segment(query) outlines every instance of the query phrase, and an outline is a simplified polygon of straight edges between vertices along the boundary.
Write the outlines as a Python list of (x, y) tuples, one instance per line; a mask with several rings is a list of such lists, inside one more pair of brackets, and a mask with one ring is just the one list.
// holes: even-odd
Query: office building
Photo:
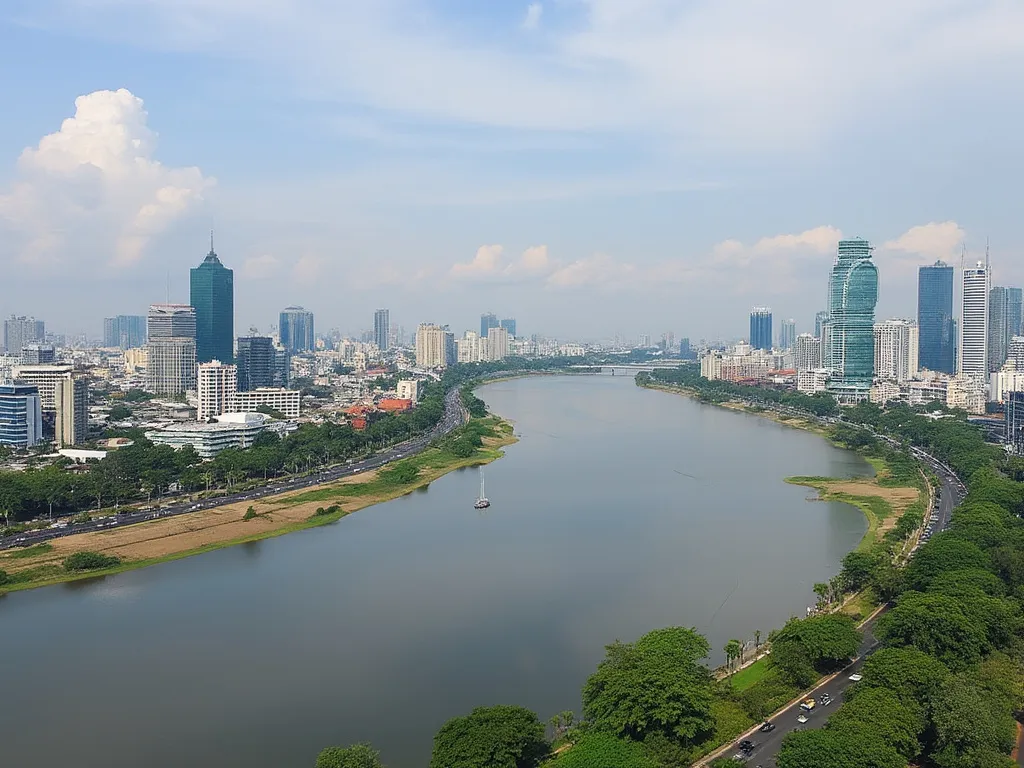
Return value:
[(213, 417), (235, 410), (235, 397), (237, 390), (237, 369), (235, 365), (216, 360), (198, 364), (197, 381), (198, 404), (197, 409), (197, 420), (201, 422), (206, 421)]
[(500, 323), (498, 317), (492, 313), (485, 313), (481, 315), (480, 324), (480, 338), (485, 338), (490, 328), (496, 327), (500, 327)]
[(236, 392), (232, 410), (239, 412), (258, 412), (261, 406), (268, 408), (290, 419), (299, 417), (301, 408), (301, 392), (297, 390), (291, 390), (280, 387), (263, 387), (253, 390)]
[(983, 383), (988, 379), (988, 329), (989, 321), (988, 302), (990, 290), (990, 279), (988, 265), (979, 261), (976, 266), (964, 269), (962, 277), (962, 300), (959, 329), (960, 338), (957, 371), (959, 376)]
[(954, 293), (954, 267), (937, 260), (933, 265), (919, 267), (918, 294), (919, 361), (920, 368), (952, 375), (956, 370), (956, 325), (953, 311)]
[(30, 365), (39, 365), (52, 364), (56, 362), (56, 352), (54, 346), (50, 345), (32, 344), (23, 346), (21, 354), (23, 364)]
[(683, 337), (679, 343), (679, 352), (680, 358), (689, 360), (694, 358), (694, 354), (690, 344), (690, 340), (689, 337)]
[(797, 335), (794, 344), (794, 366), (798, 372), (821, 369), (821, 340), (808, 333)]
[(73, 365), (61, 365), (50, 364), (46, 365), (23, 365), (15, 369), (14, 374), (16, 382), (36, 387), (40, 400), (42, 410), (51, 414), (56, 411), (56, 390), (61, 382), (72, 378), (74, 370)]
[(796, 335), (796, 325), (794, 319), (789, 319), (782, 322), (780, 332), (780, 349), (785, 350), (793, 350), (795, 345)]
[(292, 306), (284, 309), (279, 315), (279, 336), (281, 344), (289, 354), (295, 354), (313, 351), (315, 347), (314, 324), (313, 313), (305, 310), (302, 306)]
[(894, 382), (901, 384), (915, 377), (918, 372), (918, 358), (919, 340), (918, 327), (912, 320), (892, 319), (874, 325), (874, 361), (875, 377), (880, 380)]
[(274, 373), (274, 386), (279, 387), (287, 387), (291, 380), (291, 358), (289, 353), (283, 346), (275, 345), (274, 352), (275, 356)]
[(275, 386), (276, 353), (273, 341), (270, 337), (262, 336), (251, 336), (237, 338), (236, 365), (238, 374), (237, 389), (241, 391), (248, 391), (263, 387), (270, 387)]
[(196, 328), (195, 340), (197, 362), (208, 362), (215, 359), (227, 362), (233, 361), (234, 326), (233, 321), (233, 271), (222, 264), (214, 250), (211, 236), (211, 249), (202, 263), (190, 271), (190, 303), (195, 310)]
[(146, 328), (147, 320), (146, 316), (120, 315), (115, 317), (104, 319), (104, 346), (110, 348), (131, 349), (140, 348), (146, 344)]
[(516, 337), (516, 318), (505, 318), (500, 321), (500, 327), (504, 329), (507, 332), (509, 337)]
[(769, 350), (773, 349), (772, 312), (770, 308), (761, 307), (752, 309), (749, 317), (750, 333), (749, 343), (753, 349)]
[[(416, 367), (424, 369), (443, 367), (448, 364), (450, 359), (448, 355), (448, 333), (446, 328), (432, 324), (420, 324), (417, 329), (416, 340)], [(457, 359), (457, 353), (453, 359)]]
[(443, 326), (444, 336), (444, 343), (445, 365), (450, 365), (457, 362), (457, 348), (455, 334), (449, 330), (447, 325)]
[(1005, 436), (1006, 442), (1012, 453), (1018, 456), (1024, 456), (1024, 392), (1011, 392), (1005, 400)]
[(1013, 365), (1006, 365), (1002, 370), (992, 373), (989, 378), (988, 401), (1004, 404), (1009, 393), (1024, 391), (1024, 370), (1017, 370)]
[(379, 350), (384, 351), (388, 350), (390, 346), (390, 330), (389, 309), (377, 309), (374, 314), (374, 341)]
[(1022, 293), (1021, 288), (1009, 288), (996, 286), (991, 288), (989, 296), (988, 359), (990, 372), (998, 371), (1007, 360), (1010, 342), (1021, 333)]
[(72, 374), (58, 381), (54, 390), (55, 428), (55, 439), (59, 447), (73, 446), (88, 441), (88, 433), (89, 385), (87, 379)]
[(1024, 336), (1016, 336), (1010, 340), (1008, 347), (1007, 363), (1012, 363), (1016, 370), (1024, 371)]
[(43, 439), (43, 432), (41, 408), (39, 397), (36, 387), (30, 385), (14, 384), (0, 384), (0, 445), (12, 448), (26, 448), (34, 446)]
[(43, 321), (28, 317), (13, 315), (4, 321), (4, 348), (8, 354), (20, 354), (24, 346), (35, 343), (41, 343), (46, 342), (45, 325)]
[(822, 311), (818, 311), (815, 316), (815, 325), (814, 336), (820, 339), (824, 337), (822, 335), (823, 331), (823, 326), (828, 320), (828, 313), (827, 309)]
[(176, 449), (180, 449), (190, 444), (202, 459), (212, 458), (225, 449), (232, 448), (242, 449), (251, 447), (260, 433), (266, 429), (272, 429), (280, 435), (296, 430), (297, 426), (291, 422), (274, 422), (268, 415), (257, 413), (228, 413), (214, 418), (214, 423), (197, 422), (174, 424), (159, 430), (147, 431), (144, 436), (157, 445), (168, 445)]
[(171, 304), (153, 304), (147, 317), (147, 390), (156, 394), (178, 395), (196, 389), (196, 311), (191, 305)]
[(509, 342), (509, 333), (504, 327), (493, 327), (489, 329), (486, 340), (486, 360), (491, 361), (499, 361), (504, 359), (508, 356)]
[(871, 260), (872, 247), (865, 239), (839, 240), (836, 260), (830, 276), (828, 320), (823, 330), (827, 337), (827, 357), (823, 365), (834, 373), (829, 388), (842, 398), (856, 399), (867, 396), (874, 374), (874, 313), (877, 300), (878, 275), (877, 269)]

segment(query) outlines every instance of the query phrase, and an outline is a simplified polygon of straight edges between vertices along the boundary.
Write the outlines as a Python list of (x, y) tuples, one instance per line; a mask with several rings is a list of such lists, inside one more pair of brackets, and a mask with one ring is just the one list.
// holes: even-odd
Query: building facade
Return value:
[(104, 347), (126, 349), (133, 349), (143, 347), (147, 341), (146, 332), (147, 320), (146, 316), (121, 315), (104, 319)]
[(248, 391), (263, 387), (270, 387), (275, 385), (275, 376), (276, 354), (272, 338), (264, 336), (252, 336), (237, 338), (236, 361), (238, 375), (237, 380), (237, 390), (242, 391)]
[(193, 306), (177, 304), (153, 304), (147, 317), (147, 390), (155, 394), (178, 395), (196, 389), (196, 314)]
[(56, 351), (53, 345), (37, 344), (24, 345), (21, 353), (23, 365), (37, 365), (54, 364), (56, 361)]
[(481, 315), (480, 324), (480, 338), (485, 338), (490, 328), (499, 327), (500, 323), (498, 317), (493, 313), (485, 313)]
[(954, 317), (954, 267), (937, 260), (933, 265), (919, 267), (918, 293), (919, 362), (920, 368), (952, 375), (956, 370), (956, 325)]
[(866, 397), (874, 377), (874, 313), (877, 300), (878, 275), (877, 269), (871, 260), (872, 248), (868, 241), (861, 239), (839, 241), (836, 261), (831, 272), (829, 287), (829, 319), (826, 325), (828, 338), (827, 355), (824, 366), (834, 372), (830, 388), (840, 394)]
[(516, 318), (505, 318), (500, 321), (500, 327), (506, 331), (511, 338), (516, 336)]
[(377, 309), (374, 314), (374, 340), (379, 350), (384, 351), (389, 350), (390, 344), (390, 322), (388, 309)]
[(13, 315), (4, 321), (4, 349), (9, 354), (20, 354), (23, 347), (29, 344), (45, 342), (45, 322), (31, 317), (17, 316)]
[(797, 335), (794, 344), (794, 366), (798, 372), (822, 368), (821, 356), (821, 340), (808, 333)]
[(197, 394), (198, 398), (197, 419), (202, 422), (219, 415), (236, 410), (235, 404), (237, 388), (237, 367), (233, 364), (227, 364), (217, 360), (198, 364), (197, 379)]
[(1022, 290), (1018, 288), (1009, 288), (996, 286), (991, 288), (989, 296), (988, 360), (990, 372), (998, 371), (1008, 359), (1010, 341), (1021, 334), (1022, 308)]
[(821, 340), (822, 336), (823, 325), (828, 322), (828, 310), (817, 311), (815, 318), (815, 327), (813, 335)]
[(1005, 437), (1007, 445), (1015, 455), (1024, 456), (1024, 392), (1013, 392), (1007, 398), (1005, 404)]
[(26, 448), (34, 446), (41, 441), (43, 432), (41, 406), (37, 389), (33, 386), (20, 384), (0, 384), (0, 445), (12, 448)]
[(874, 357), (875, 377), (880, 380), (894, 382), (901, 384), (915, 377), (918, 372), (918, 361), (919, 339), (917, 324), (910, 320), (892, 319), (874, 325), (874, 338), (875, 348)]
[(54, 389), (55, 427), (55, 439), (59, 447), (73, 446), (88, 441), (88, 433), (89, 386), (86, 379), (72, 374), (59, 381)]
[(475, 363), (481, 361), (481, 340), (477, 333), (472, 331), (466, 331), (463, 338), (456, 340), (456, 361), (459, 363)]
[(964, 268), (962, 278), (962, 301), (959, 328), (960, 338), (957, 371), (958, 375), (985, 383), (988, 376), (988, 345), (989, 319), (988, 304), (990, 289), (990, 278), (988, 266), (982, 262), (978, 262), (975, 267)]
[(488, 332), (485, 342), (486, 360), (491, 361), (499, 361), (505, 359), (508, 355), (510, 335), (506, 329), (502, 327), (492, 327)]
[(215, 359), (230, 363), (234, 360), (233, 347), (234, 340), (233, 323), (233, 271), (223, 265), (214, 251), (211, 237), (211, 248), (201, 265), (190, 270), (190, 303), (195, 310), (196, 330), (195, 338), (197, 362), (208, 362)]
[(782, 322), (780, 332), (780, 348), (784, 350), (793, 350), (795, 345), (796, 335), (796, 324), (794, 319), (789, 319)]
[(443, 327), (431, 324), (420, 324), (417, 329), (416, 342), (416, 366), (425, 369), (443, 367), (449, 363), (447, 339), (448, 331)]
[(771, 350), (773, 346), (773, 335), (772, 326), (773, 318), (771, 308), (759, 307), (752, 310), (749, 317), (749, 343), (754, 349)]
[(273, 410), (288, 418), (298, 418), (301, 411), (301, 391), (277, 387), (265, 387), (236, 393), (232, 410), (240, 412), (257, 412), (261, 405)]
[(276, 425), (281, 425), (279, 434), (294, 430), (296, 425), (285, 422), (275, 422), (272, 426), (270, 417), (257, 413), (231, 413), (217, 417), (214, 423), (189, 423), (175, 424), (159, 430), (145, 432), (146, 438), (156, 444), (168, 445), (176, 449), (180, 449), (190, 444), (201, 458), (212, 458), (227, 448), (249, 448), (264, 429), (272, 428)]
[(421, 381), (416, 379), (403, 379), (398, 382), (397, 389), (397, 398), (409, 400), (415, 403), (419, 401), (421, 388)]
[(313, 313), (306, 310), (300, 306), (292, 306), (284, 309), (279, 316), (279, 336), (281, 344), (289, 354), (295, 354), (313, 351), (315, 346), (314, 321)]

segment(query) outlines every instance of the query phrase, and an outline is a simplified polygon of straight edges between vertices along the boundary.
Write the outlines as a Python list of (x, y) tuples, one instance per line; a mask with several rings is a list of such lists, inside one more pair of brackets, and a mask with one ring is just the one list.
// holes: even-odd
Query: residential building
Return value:
[(56, 409), (56, 390), (61, 382), (72, 378), (74, 370), (73, 365), (62, 365), (49, 364), (45, 365), (23, 365), (14, 370), (14, 377), (18, 383), (36, 386), (42, 410), (52, 414)]
[(43, 431), (40, 399), (36, 386), (17, 384), (0, 384), (0, 445), (13, 448), (26, 448), (34, 446), (43, 439)]
[(239, 412), (257, 412), (262, 405), (281, 414), (290, 419), (298, 418), (301, 411), (301, 392), (297, 390), (291, 390), (279, 387), (262, 387), (257, 389), (236, 392), (232, 410)]
[(959, 329), (960, 338), (957, 371), (958, 375), (984, 383), (988, 375), (988, 302), (990, 289), (989, 282), (990, 278), (988, 266), (983, 262), (978, 262), (975, 267), (964, 268), (962, 278), (962, 302)]
[(145, 437), (156, 444), (168, 445), (176, 449), (180, 449), (190, 444), (201, 458), (212, 458), (222, 451), (229, 448), (238, 448), (242, 449), (251, 447), (260, 433), (266, 429), (272, 429), (282, 435), (298, 427), (293, 422), (274, 422), (268, 415), (257, 413), (231, 413), (218, 416), (213, 423), (194, 422), (173, 424), (161, 429), (146, 432)]
[(797, 372), (797, 390), (802, 393), (807, 394), (814, 394), (826, 392), (830, 373), (828, 369), (820, 369), (815, 369), (805, 370)]
[(815, 325), (814, 336), (817, 338), (822, 339), (822, 332), (823, 326), (828, 320), (828, 313), (827, 309), (822, 311), (818, 311), (815, 316)]
[(1012, 363), (1017, 370), (1024, 370), (1024, 336), (1015, 336), (1009, 343), (1008, 348), (1007, 363)]
[(1024, 455), (1024, 392), (1013, 392), (1007, 397), (1005, 405), (1005, 439), (1010, 450), (1016, 455), (1020, 456)]
[(104, 346), (110, 348), (133, 349), (143, 347), (147, 341), (146, 332), (147, 318), (144, 316), (121, 315), (104, 319)]
[(89, 388), (87, 379), (72, 374), (58, 381), (54, 390), (55, 430), (55, 440), (60, 448), (79, 444), (88, 440)]
[(506, 330), (509, 337), (516, 337), (516, 318), (505, 318), (500, 321), (500, 327)]
[(416, 367), (424, 369), (443, 367), (448, 364), (449, 360), (447, 347), (448, 335), (446, 328), (432, 324), (420, 324), (417, 329), (416, 340)]
[(218, 360), (230, 363), (234, 360), (233, 349), (234, 338), (233, 271), (222, 264), (214, 250), (211, 236), (211, 249), (200, 266), (190, 269), (190, 303), (195, 310), (196, 328), (196, 359), (199, 363)]
[(988, 359), (989, 371), (994, 372), (999, 370), (1007, 360), (1010, 344), (1013, 338), (1021, 335), (1022, 305), (1022, 290), (1018, 288), (1009, 288), (997, 286), (990, 289), (989, 296)]
[(794, 366), (797, 372), (821, 368), (822, 364), (821, 355), (821, 340), (808, 333), (797, 335), (794, 344)]
[(481, 361), (481, 339), (474, 331), (466, 331), (464, 337), (456, 340), (457, 351), (456, 352), (456, 359), (458, 363), (473, 363)]
[(984, 414), (986, 400), (985, 383), (972, 376), (958, 376), (950, 379), (947, 384), (946, 403), (947, 408), (958, 408), (973, 414)]
[(722, 378), (723, 356), (721, 352), (717, 350), (709, 350), (699, 357), (700, 371), (700, 375), (704, 378), (710, 380), (718, 380)]
[(907, 383), (907, 396), (908, 404), (912, 406), (926, 405), (936, 401), (945, 403), (947, 398), (949, 378), (943, 377), (932, 377), (917, 381), (911, 381)]
[(918, 327), (912, 320), (891, 319), (874, 325), (874, 360), (875, 378), (884, 381), (891, 381), (901, 384), (915, 377), (918, 372), (918, 360), (919, 344)]
[(237, 390), (237, 367), (233, 364), (224, 363), (218, 360), (198, 364), (197, 387), (198, 404), (197, 409), (197, 420), (201, 422), (222, 414), (235, 411), (235, 398)]
[(794, 319), (789, 319), (782, 322), (780, 332), (780, 349), (787, 350), (793, 350), (795, 345), (796, 335), (796, 324)]
[(264, 336), (251, 336), (237, 338), (236, 363), (238, 373), (237, 390), (242, 391), (248, 391), (263, 387), (270, 387), (275, 385), (276, 353), (272, 337)]
[(481, 315), (479, 338), (486, 338), (487, 335), (490, 328), (496, 327), (500, 327), (499, 318), (493, 313), (485, 313)]
[(284, 309), (279, 316), (279, 336), (281, 344), (289, 354), (295, 354), (314, 351), (315, 345), (314, 322), (314, 314), (300, 306), (291, 306)]
[(872, 386), (869, 392), (869, 401), (879, 405), (883, 405), (891, 401), (900, 399), (903, 394), (903, 391), (900, 385), (893, 381), (887, 380), (883, 380), (878, 382)]
[(4, 321), (4, 348), (8, 354), (20, 354), (24, 346), (34, 343), (42, 343), (46, 341), (45, 322), (31, 317), (17, 316), (13, 315)]
[(991, 374), (988, 395), (988, 400), (994, 402), (1005, 403), (1010, 393), (1024, 391), (1024, 370), (1017, 370), (1013, 365), (1008, 363), (1002, 370)]
[(377, 309), (374, 314), (374, 340), (378, 348), (382, 351), (388, 350), (390, 345), (390, 330), (389, 309)]
[(493, 327), (489, 329), (485, 344), (486, 354), (486, 360), (491, 361), (499, 361), (504, 359), (508, 356), (509, 342), (509, 333), (504, 327)]
[(196, 312), (190, 305), (172, 304), (153, 304), (147, 317), (147, 390), (155, 394), (178, 395), (196, 389)]
[(773, 349), (772, 318), (772, 312), (770, 308), (762, 307), (756, 307), (750, 312), (749, 323), (750, 330), (749, 343), (754, 349), (769, 350)]
[(828, 345), (824, 367), (834, 372), (829, 389), (842, 398), (854, 399), (867, 396), (874, 374), (874, 313), (877, 300), (878, 277), (876, 268), (871, 260), (872, 248), (868, 241), (861, 239), (839, 240), (836, 260), (831, 273), (829, 285), (829, 319), (827, 323)]
[(919, 365), (925, 369), (952, 375), (956, 370), (956, 324), (953, 313), (954, 289), (954, 267), (937, 260), (933, 265), (921, 266), (919, 270), (918, 291)]
[(22, 347), (22, 363), (28, 365), (33, 365), (54, 364), (56, 360), (56, 352), (53, 345), (30, 344)]
[(410, 400), (414, 403), (418, 402), (420, 398), (421, 387), (422, 381), (415, 379), (403, 379), (398, 382), (397, 389), (397, 397), (400, 399)]

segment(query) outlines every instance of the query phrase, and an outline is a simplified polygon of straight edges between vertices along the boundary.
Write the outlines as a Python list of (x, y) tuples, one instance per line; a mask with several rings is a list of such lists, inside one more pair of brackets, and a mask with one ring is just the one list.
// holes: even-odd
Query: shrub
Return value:
[(253, 506), (249, 506), (242, 519), (244, 521), (248, 521), (258, 517)]
[(64, 569), (71, 572), (93, 570), (108, 568), (118, 565), (121, 561), (120, 557), (104, 555), (100, 553), (85, 551), (81, 551), (73, 554), (64, 559), (63, 564)]

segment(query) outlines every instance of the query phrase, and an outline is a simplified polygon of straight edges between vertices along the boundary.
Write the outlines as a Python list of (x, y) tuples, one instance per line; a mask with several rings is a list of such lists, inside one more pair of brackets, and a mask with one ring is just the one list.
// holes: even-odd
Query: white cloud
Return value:
[(761, 238), (750, 246), (734, 239), (722, 241), (713, 247), (712, 258), (713, 263), (724, 266), (747, 266), (754, 263), (791, 263), (794, 257), (802, 255), (818, 255), (834, 253), (838, 242), (842, 237), (842, 231), (830, 225), (823, 225), (795, 234), (781, 234)]
[(241, 272), (246, 278), (253, 279), (265, 279), (274, 275), (278, 272), (280, 265), (280, 260), (276, 257), (270, 254), (261, 255), (247, 258), (243, 263)]
[(493, 245), (484, 245), (479, 247), (473, 259), (467, 263), (458, 263), (452, 266), (451, 273), (452, 277), (463, 279), (476, 279), (492, 277), (500, 273), (502, 260), (503, 246), (495, 244)]
[(195, 167), (169, 168), (153, 158), (157, 135), (149, 128), (142, 100), (123, 88), (117, 91), (97, 91), (75, 99), (75, 115), (63, 121), (59, 131), (43, 137), (36, 147), (25, 148), (18, 161), (14, 183), (6, 194), (0, 194), (0, 223), (5, 222), (16, 238), (14, 251), (21, 262), (34, 266), (78, 263), (88, 268), (106, 264), (121, 268), (140, 262), (152, 240), (203, 199), (203, 193), (215, 182)]
[(524, 19), (522, 23), (523, 29), (532, 30), (537, 28), (540, 22), (543, 12), (543, 5), (539, 2), (533, 2), (528, 5)]
[(959, 252), (966, 236), (965, 231), (953, 220), (939, 223), (934, 222), (912, 227), (895, 239), (885, 242), (883, 248), (892, 251), (898, 251), (920, 257), (949, 260), (954, 258)]
[(315, 283), (320, 277), (327, 260), (320, 256), (312, 254), (305, 254), (298, 259), (292, 269), (292, 276), (297, 282), (308, 283)]
[(458, 263), (452, 266), (449, 272), (451, 277), (463, 280), (493, 280), (524, 279), (541, 276), (550, 272), (557, 265), (549, 258), (547, 245), (532, 246), (524, 250), (518, 259), (509, 261), (504, 258), (504, 248), (500, 244), (480, 246), (472, 260), (465, 263)]
[(547, 287), (556, 288), (572, 288), (583, 287), (602, 288), (621, 287), (645, 276), (635, 265), (617, 261), (608, 254), (598, 253), (591, 256), (581, 258), (557, 269), (546, 280)]

